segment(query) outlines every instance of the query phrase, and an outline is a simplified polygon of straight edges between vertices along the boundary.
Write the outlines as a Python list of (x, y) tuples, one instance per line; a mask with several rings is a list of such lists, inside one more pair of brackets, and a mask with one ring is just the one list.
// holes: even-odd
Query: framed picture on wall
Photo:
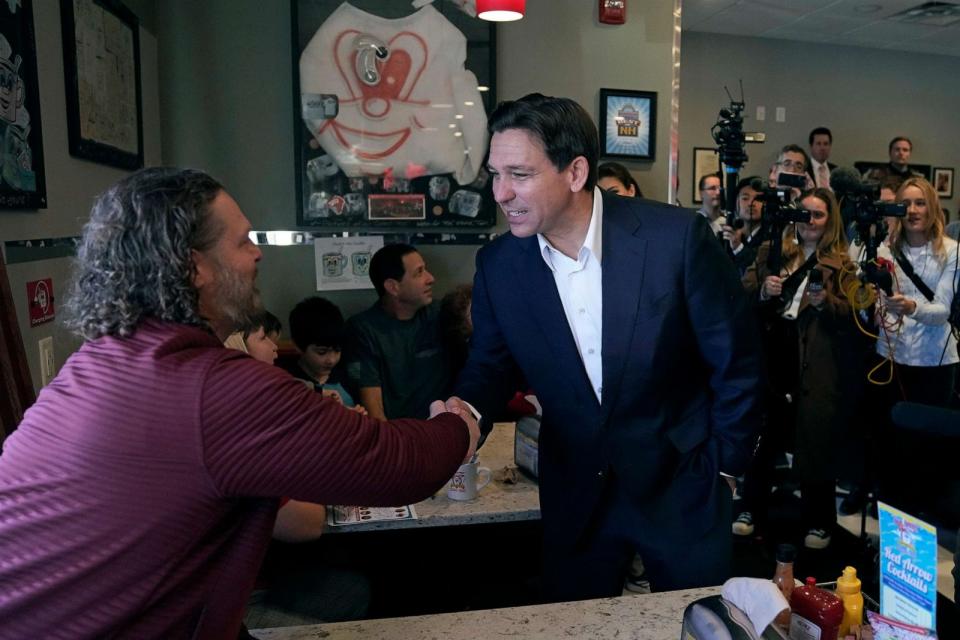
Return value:
[(299, 226), (373, 231), (402, 228), (418, 231), (491, 228), (496, 222), (496, 208), (485, 166), (487, 145), (486, 116), (495, 106), (495, 32), (493, 24), (471, 16), (455, 3), (435, 2), (414, 10), (409, 2), (384, 0), (291, 0), (296, 181), (298, 209), (296, 221)]
[(698, 204), (702, 203), (699, 186), (700, 181), (703, 176), (711, 174), (715, 174), (719, 172), (719, 158), (716, 149), (712, 148), (694, 147), (693, 152), (693, 163), (692, 202)]
[(8, 2), (0, 4), (0, 141), (0, 209), (39, 209), (47, 206), (37, 67), (37, 53), (31, 0)]
[(653, 92), (609, 89), (600, 89), (600, 125), (599, 129), (601, 146), (600, 153), (601, 157), (625, 158), (635, 160), (655, 160), (656, 108), (657, 94)]
[(137, 169), (143, 166), (142, 103), (140, 66), (139, 23), (137, 17), (118, 0), (60, 0), (68, 131), (69, 151), (72, 156), (124, 169)]
[(949, 168), (938, 167), (932, 169), (932, 183), (938, 196), (942, 198), (952, 198), (953, 194), (954, 168)]

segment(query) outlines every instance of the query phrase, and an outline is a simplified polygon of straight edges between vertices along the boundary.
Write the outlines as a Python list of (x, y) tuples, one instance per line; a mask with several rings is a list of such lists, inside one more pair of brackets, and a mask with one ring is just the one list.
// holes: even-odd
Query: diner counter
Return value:
[(447, 526), (538, 520), (540, 516), (538, 485), (519, 471), (514, 474), (517, 479), (515, 483), (504, 482), (500, 473), (505, 467), (514, 467), (514, 423), (496, 423), (479, 452), (479, 465), (491, 468), (493, 480), (480, 491), (477, 499), (470, 501), (457, 501), (447, 498), (445, 486), (433, 496), (416, 504), (415, 508), (418, 518), (414, 520), (394, 520), (332, 526), (327, 527), (325, 535), (352, 532), (362, 532)]
[(672, 640), (679, 638), (684, 610), (690, 603), (701, 598), (719, 594), (719, 586), (642, 595), (630, 595), (604, 599), (475, 611), (292, 627), (254, 630), (252, 634), (260, 640), (356, 640), (439, 638), (450, 640), (503, 637), (542, 639), (563, 637), (601, 639)]

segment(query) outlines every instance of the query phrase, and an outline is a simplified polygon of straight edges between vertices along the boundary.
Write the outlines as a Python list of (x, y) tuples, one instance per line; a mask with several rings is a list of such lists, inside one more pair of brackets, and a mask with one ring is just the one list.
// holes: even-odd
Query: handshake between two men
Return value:
[(432, 402), (429, 408), (429, 418), (432, 418), (441, 413), (448, 412), (453, 413), (461, 418), (466, 424), (469, 430), (470, 442), (467, 453), (464, 458), (464, 463), (468, 462), (474, 455), (476, 451), (480, 437), (480, 431), (477, 418), (475, 416), (474, 412), (466, 402), (456, 396), (452, 396), (445, 402), (438, 400)]

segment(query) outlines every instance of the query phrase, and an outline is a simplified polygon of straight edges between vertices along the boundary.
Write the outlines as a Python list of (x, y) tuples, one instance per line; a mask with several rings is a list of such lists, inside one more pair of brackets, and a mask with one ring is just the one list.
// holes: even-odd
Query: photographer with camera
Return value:
[[(776, 162), (770, 167), (769, 182), (771, 188), (778, 189), (791, 188), (791, 202), (799, 197), (801, 192), (814, 188), (814, 183), (808, 172), (811, 162), (805, 150), (796, 144), (788, 144), (782, 148)], [(789, 176), (798, 176), (798, 178), (791, 180)]]
[(736, 188), (736, 212), (728, 212), (721, 228), (722, 237), (728, 244), (728, 252), (731, 256), (741, 277), (755, 260), (758, 248), (763, 240), (761, 220), (763, 204), (757, 197), (763, 189), (763, 181), (757, 176), (745, 178), (739, 181)]
[[(878, 255), (895, 262), (892, 296), (882, 292), (879, 297), (880, 335), (876, 347), (878, 356), (891, 360), (894, 383), (885, 387), (884, 417), (895, 401), (903, 400), (941, 407), (950, 405), (960, 361), (957, 350), (956, 331), (951, 327), (951, 310), (958, 285), (958, 243), (944, 234), (944, 218), (938, 197), (932, 185), (922, 177), (906, 178), (897, 193), (897, 201), (906, 206), (906, 217), (895, 219), (887, 244), (879, 248)], [(892, 456), (887, 460), (902, 460), (922, 466), (923, 473), (907, 474), (896, 464), (883, 465), (889, 471), (881, 474), (881, 495), (887, 501), (915, 513), (926, 505), (918, 503), (930, 486), (940, 486), (940, 474), (955, 467), (956, 459), (930, 440), (915, 436), (905, 438), (892, 432), (886, 434), (881, 445)], [(960, 319), (954, 317), (952, 322), (960, 326)]]
[(847, 246), (837, 203), (830, 190), (818, 188), (802, 192), (800, 203), (810, 220), (788, 225), (783, 234), (783, 263), (781, 271), (772, 274), (766, 259), (772, 244), (769, 240), (760, 247), (755, 264), (748, 269), (742, 281), (746, 289), (757, 297), (765, 323), (765, 341), (769, 398), (767, 419), (756, 456), (745, 478), (743, 510), (733, 525), (734, 534), (750, 535), (766, 516), (775, 454), (787, 440), (792, 427), (795, 431), (795, 451), (801, 486), (802, 521), (807, 531), (804, 541), (806, 548), (821, 549), (829, 545), (835, 520), (834, 496), (836, 471), (834, 461), (843, 422), (843, 392), (847, 385), (844, 373), (854, 356), (848, 353), (853, 326), (849, 304), (843, 292), (856, 280), (855, 268), (847, 256)]

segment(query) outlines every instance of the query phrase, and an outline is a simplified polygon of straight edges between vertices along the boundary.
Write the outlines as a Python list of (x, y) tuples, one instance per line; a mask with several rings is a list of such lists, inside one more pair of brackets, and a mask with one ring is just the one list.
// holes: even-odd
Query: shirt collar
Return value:
[[(602, 264), (602, 215), (603, 211), (602, 192), (596, 185), (593, 192), (593, 204), (590, 223), (582, 246), (579, 251), (578, 262), (584, 263), (589, 255), (593, 255), (598, 264)], [(536, 234), (542, 257), (550, 269), (554, 270), (551, 253), (557, 251), (542, 234)]]

